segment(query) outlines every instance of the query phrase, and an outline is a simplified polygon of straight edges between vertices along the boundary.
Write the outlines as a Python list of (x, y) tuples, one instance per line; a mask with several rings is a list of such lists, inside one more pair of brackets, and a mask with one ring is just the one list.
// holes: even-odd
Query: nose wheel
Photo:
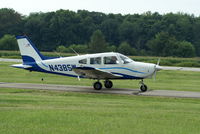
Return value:
[(148, 89), (147, 85), (144, 84), (143, 79), (142, 79), (140, 83), (141, 84), (140, 89), (142, 92), (146, 92)]

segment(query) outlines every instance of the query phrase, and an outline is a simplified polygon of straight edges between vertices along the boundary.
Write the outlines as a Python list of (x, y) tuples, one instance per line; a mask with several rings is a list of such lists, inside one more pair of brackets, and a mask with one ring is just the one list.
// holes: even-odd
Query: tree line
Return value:
[(58, 10), (54, 12), (48, 12), (44, 13), (42, 12), (32, 13), (26, 17), (12, 9), (4, 8), (0, 8), (0, 50), (19, 50), (16, 46), (15, 35), (25, 35), (29, 36), (39, 49), (43, 51), (49, 51), (72, 52), (71, 48), (72, 48), (81, 53), (91, 53), (111, 51), (115, 51), (130, 55), (143, 55), (164, 56), (189, 57), (200, 56), (200, 17), (196, 17), (192, 15), (181, 13), (169, 13), (162, 15), (156, 12), (154, 13), (148, 12), (141, 14), (129, 14), (125, 15), (117, 14), (106, 14), (98, 12), (90, 12), (86, 10), (78, 10), (77, 12), (66, 10)]

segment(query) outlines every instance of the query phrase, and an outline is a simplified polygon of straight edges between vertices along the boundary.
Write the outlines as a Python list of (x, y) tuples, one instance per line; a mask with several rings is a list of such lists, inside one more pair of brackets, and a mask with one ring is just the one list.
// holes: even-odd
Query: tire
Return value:
[(144, 83), (143, 85), (141, 85), (140, 89), (142, 92), (146, 92), (148, 88), (147, 87)]
[(95, 82), (93, 85), (94, 89), (97, 90), (101, 90), (102, 88), (102, 84), (99, 82)]
[(113, 84), (112, 81), (105, 81), (104, 84), (105, 87), (108, 88), (112, 88)]

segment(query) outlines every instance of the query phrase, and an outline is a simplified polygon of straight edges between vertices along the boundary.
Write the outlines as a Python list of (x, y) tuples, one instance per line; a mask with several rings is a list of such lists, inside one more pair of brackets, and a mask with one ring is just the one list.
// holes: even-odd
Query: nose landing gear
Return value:
[(140, 89), (142, 92), (146, 92), (148, 88), (147, 85), (144, 84), (143, 79), (140, 81), (141, 87), (140, 85)]

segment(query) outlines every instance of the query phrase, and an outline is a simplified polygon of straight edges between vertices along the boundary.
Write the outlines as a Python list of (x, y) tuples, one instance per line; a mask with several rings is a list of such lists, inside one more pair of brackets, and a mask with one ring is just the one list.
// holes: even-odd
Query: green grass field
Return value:
[(94, 94), (72, 93), (64, 92), (46, 91), (15, 89), (0, 89), (0, 134), (199, 134), (200, 130), (200, 103), (199, 99), (164, 98), (154, 97), (130, 96), (116, 95)]
[[(199, 134), (200, 130), (199, 126), (200, 124), (200, 99), (171, 98), (161, 97), (148, 97), (140, 96), (118, 95), (94, 94), (78, 93), (74, 93), (58, 91), (33, 90), (0, 88), (0, 134), (81, 134)], [(76, 78), (72, 78), (63, 76), (34, 72), (30, 72), (23, 70), (9, 67), (12, 63), (4, 62), (0, 62), (0, 82), (11, 82), (56, 84), (77, 85), (92, 85), (93, 80), (83, 79), (79, 82)], [(157, 81), (150, 79), (145, 80), (146, 84), (152, 89), (182, 90), (187, 91), (200, 91), (200, 73), (196, 72), (174, 71), (161, 71), (157, 73)], [(118, 80), (114, 82), (116, 88), (138, 88), (139, 86), (138, 81), (132, 80)], [(41, 81), (41, 77), (46, 80)]]
[[(8, 82), (29, 83), (35, 83), (56, 84), (75, 85), (79, 85), (92, 86), (93, 80), (83, 79), (82, 78), (79, 82), (77, 78), (73, 78), (69, 77), (50, 74), (35, 72), (30, 72), (25, 70), (8, 67), (13, 64), (15, 63), (0, 62), (0, 82)], [(161, 70), (163, 71), (157, 72), (157, 77), (155, 82), (153, 79), (145, 79), (145, 83), (148, 85), (149, 89), (158, 90), (172, 90), (193, 91), (200, 91), (200, 83), (199, 85), (200, 79), (200, 73), (198, 72), (178, 71), (167, 71)], [(114, 85), (114, 88), (126, 88), (139, 89), (139, 81), (137, 80), (115, 80), (113, 81)], [(44, 81), (41, 81), (41, 78), (44, 78)]]

